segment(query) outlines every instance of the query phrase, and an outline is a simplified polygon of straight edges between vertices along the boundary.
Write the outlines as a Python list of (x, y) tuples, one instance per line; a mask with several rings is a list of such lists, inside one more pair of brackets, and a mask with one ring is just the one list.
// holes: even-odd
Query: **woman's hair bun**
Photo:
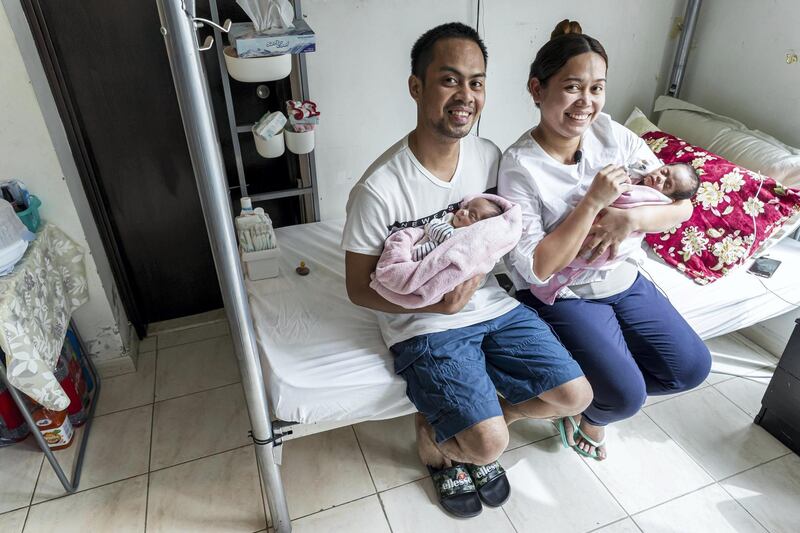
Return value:
[(555, 29), (551, 32), (551, 40), (563, 35), (570, 34), (570, 33), (577, 34), (582, 34), (582, 28), (580, 24), (576, 21), (572, 21), (568, 19), (564, 19), (556, 25)]

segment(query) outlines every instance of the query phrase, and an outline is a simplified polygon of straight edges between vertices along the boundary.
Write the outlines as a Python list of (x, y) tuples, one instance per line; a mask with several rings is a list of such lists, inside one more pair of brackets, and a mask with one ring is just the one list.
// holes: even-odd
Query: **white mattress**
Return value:
[[(274, 413), (281, 420), (309, 423), (391, 418), (413, 412), (414, 408), (405, 395), (405, 382), (393, 373), (393, 359), (383, 342), (373, 313), (349, 303), (344, 284), (344, 253), (339, 246), (343, 221), (331, 221), (276, 229), (282, 252), (280, 277), (256, 282), (246, 281), (264, 375)], [(794, 308), (767, 291), (756, 277), (743, 271), (734, 273), (710, 285), (700, 286), (658, 260), (650, 257), (644, 268), (703, 339), (717, 336), (761, 321)], [(762, 280), (769, 288), (789, 301), (800, 302), (800, 282), (795, 278), (800, 269), (800, 241), (785, 240), (771, 250), (769, 255), (784, 262), (771, 279)], [(293, 271), (301, 259), (312, 269), (309, 276), (301, 277)]]
[[(414, 408), (406, 396), (404, 379), (394, 374), (392, 356), (383, 342), (374, 313), (354, 305), (347, 298), (344, 280), (344, 253), (340, 247), (343, 220), (301, 225), (277, 229), (276, 234), (282, 253), (279, 277), (254, 282), (246, 281), (264, 375), (272, 408), (276, 417), (282, 420), (306, 423), (333, 421), (392, 418), (413, 412)], [(302, 259), (312, 272), (303, 278), (293, 271)]]

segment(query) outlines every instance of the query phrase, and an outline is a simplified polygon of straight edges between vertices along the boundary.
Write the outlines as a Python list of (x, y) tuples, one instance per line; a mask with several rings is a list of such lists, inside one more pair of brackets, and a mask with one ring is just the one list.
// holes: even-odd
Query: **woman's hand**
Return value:
[(608, 206), (614, 201), (623, 193), (631, 189), (630, 178), (622, 166), (607, 165), (595, 177), (582, 201), (586, 202), (598, 211)]
[(606, 207), (601, 212), (598, 218), (592, 226), (580, 254), (591, 251), (588, 262), (594, 262), (608, 250), (608, 260), (614, 259), (617, 255), (620, 243), (636, 230), (635, 224), (630, 209), (620, 209), (612, 207)]

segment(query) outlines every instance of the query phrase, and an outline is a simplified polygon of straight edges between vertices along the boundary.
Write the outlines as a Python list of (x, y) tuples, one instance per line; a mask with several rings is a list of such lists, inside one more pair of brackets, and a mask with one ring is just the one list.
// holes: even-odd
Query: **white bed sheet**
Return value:
[[(406, 397), (404, 380), (393, 373), (393, 358), (382, 341), (374, 314), (349, 302), (344, 285), (344, 252), (339, 248), (343, 221), (331, 221), (276, 229), (282, 252), (280, 277), (256, 282), (246, 281), (262, 365), (274, 414), (281, 420), (308, 423), (391, 418), (413, 412), (414, 408)], [(704, 339), (717, 336), (761, 321), (794, 308), (766, 290), (755, 276), (740, 270), (708, 286), (699, 286), (651, 255), (643, 268), (667, 294), (673, 304)], [(800, 241), (786, 240), (770, 250), (770, 256), (783, 261), (773, 277), (762, 281), (769, 288), (791, 302), (800, 302)], [(301, 259), (312, 269), (309, 276), (301, 277), (293, 271)]]

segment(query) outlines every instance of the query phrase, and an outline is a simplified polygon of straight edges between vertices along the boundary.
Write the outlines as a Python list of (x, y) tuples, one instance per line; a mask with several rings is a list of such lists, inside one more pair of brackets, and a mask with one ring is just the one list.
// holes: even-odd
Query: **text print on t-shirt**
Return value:
[(389, 233), (391, 234), (398, 230), (413, 227), (423, 226), (435, 218), (440, 218), (447, 214), (455, 212), (460, 206), (461, 202), (456, 202), (433, 214), (413, 221), (407, 221), (401, 222), (397, 221), (388, 226)]

